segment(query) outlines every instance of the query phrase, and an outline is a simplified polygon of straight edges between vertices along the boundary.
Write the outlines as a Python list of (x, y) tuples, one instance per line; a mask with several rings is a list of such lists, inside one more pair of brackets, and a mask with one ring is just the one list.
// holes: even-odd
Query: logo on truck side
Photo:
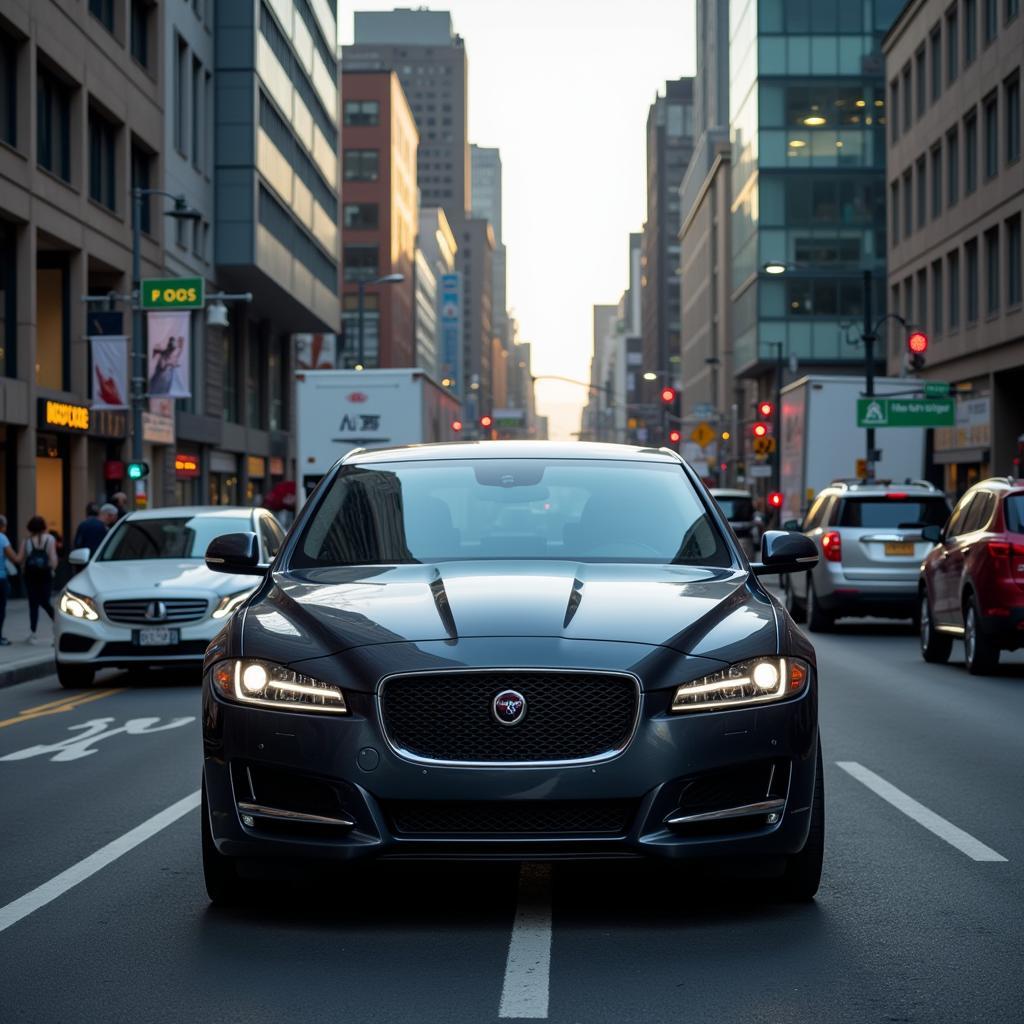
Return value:
[(350, 402), (361, 404), (368, 400), (368, 395), (362, 392), (356, 391), (349, 394), (347, 397)]

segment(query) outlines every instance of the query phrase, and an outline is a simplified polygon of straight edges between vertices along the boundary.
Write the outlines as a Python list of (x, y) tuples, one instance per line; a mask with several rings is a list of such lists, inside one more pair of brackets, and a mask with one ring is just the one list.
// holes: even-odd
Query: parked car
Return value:
[(752, 493), (746, 490), (722, 488), (712, 488), (711, 493), (718, 503), (749, 558), (753, 556), (759, 544), (760, 524), (755, 512)]
[(786, 606), (797, 621), (806, 621), (811, 631), (827, 631), (840, 616), (876, 616), (896, 618), (916, 618), (919, 606), (918, 579), (921, 562), (933, 545), (921, 533), (928, 526), (940, 527), (949, 515), (949, 504), (944, 494), (927, 481), (840, 481), (819, 492), (802, 523), (786, 522), (785, 527), (798, 530), (813, 540), (822, 554), (814, 569), (804, 574), (794, 574), (785, 581)]
[(89, 686), (98, 668), (151, 666), (198, 670), (210, 640), (256, 587), (251, 577), (239, 575), (224, 576), (207, 568), (202, 558), (210, 542), (220, 535), (248, 531), (257, 536), (261, 562), (271, 562), (285, 535), (271, 513), (262, 509), (223, 507), (180, 507), (134, 511), (122, 519), (108, 533), (90, 561), (88, 548), (71, 551), (69, 562), (85, 567), (60, 592), (54, 626), (57, 675), (63, 687)]
[(921, 565), (919, 592), (921, 652), (926, 661), (936, 663), (948, 661), (954, 639), (963, 638), (966, 668), (974, 675), (987, 674), (997, 667), (1001, 651), (1024, 647), (1024, 480), (1005, 477), (984, 480), (965, 492), (944, 527), (929, 525), (923, 535), (936, 544)]

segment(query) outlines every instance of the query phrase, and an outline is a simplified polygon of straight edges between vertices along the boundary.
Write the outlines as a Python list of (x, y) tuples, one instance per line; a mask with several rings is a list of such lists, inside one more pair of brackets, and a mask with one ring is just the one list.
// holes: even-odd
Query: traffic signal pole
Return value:
[[(131, 462), (139, 463), (143, 462), (143, 403), (146, 390), (146, 370), (143, 331), (143, 317), (141, 305), (141, 225), (144, 191), (141, 187), (133, 187), (132, 192), (132, 344), (132, 359), (131, 396), (132, 420)], [(140, 483), (136, 480), (131, 489), (131, 503), (134, 508)]]
[[(865, 397), (870, 398), (874, 396), (874, 344), (877, 339), (872, 322), (872, 295), (873, 275), (871, 269), (865, 269), (863, 273), (863, 301), (864, 323), (861, 337), (865, 351)], [(869, 426), (866, 430), (866, 473), (868, 481), (875, 478), (875, 429)]]

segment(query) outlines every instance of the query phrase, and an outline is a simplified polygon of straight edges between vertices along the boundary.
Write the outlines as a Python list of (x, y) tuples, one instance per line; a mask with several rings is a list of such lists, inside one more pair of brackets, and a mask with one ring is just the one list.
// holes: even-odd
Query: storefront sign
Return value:
[(173, 445), (175, 441), (174, 418), (162, 416), (149, 412), (142, 412), (143, 438), (145, 442), (160, 445)]
[(140, 292), (142, 310), (180, 310), (199, 309), (204, 306), (204, 280), (200, 277), (192, 278), (152, 279), (142, 279)]
[(111, 439), (124, 439), (127, 435), (127, 413), (100, 409), (93, 409), (90, 413), (90, 422), (89, 433), (91, 437)]
[(939, 452), (967, 449), (975, 450), (989, 448), (991, 440), (991, 399), (987, 397), (975, 398), (956, 398), (956, 410), (955, 425), (936, 430), (934, 434), (934, 451)]
[(55, 430), (71, 433), (83, 433), (88, 431), (90, 427), (90, 410), (87, 406), (40, 398), (38, 402), (38, 429)]
[(278, 456), (271, 456), (270, 461), (270, 472), (273, 477), (279, 477), (284, 475), (284, 460)]
[(177, 452), (175, 456), (175, 474), (178, 479), (193, 479), (200, 477), (200, 470), (199, 457), (197, 454)]
[(250, 478), (263, 479), (266, 474), (266, 461), (264, 457), (249, 455), (247, 458), (247, 473)]

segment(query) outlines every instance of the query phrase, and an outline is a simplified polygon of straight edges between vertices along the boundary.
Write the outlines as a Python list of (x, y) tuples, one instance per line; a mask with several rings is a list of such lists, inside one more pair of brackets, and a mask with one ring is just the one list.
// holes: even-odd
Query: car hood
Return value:
[(602, 640), (662, 646), (684, 653), (713, 657), (747, 648), (754, 654), (776, 649), (778, 638), (774, 607), (744, 570), (655, 565), (604, 565), (569, 562), (517, 562), (513, 564), (469, 562), (401, 566), (319, 569), (277, 574), (247, 611), (243, 631), (245, 654), (295, 661), (368, 645), (407, 642), (449, 641), (486, 637), (547, 637), (571, 640)]
[(93, 561), (69, 581), (68, 588), (80, 594), (105, 600), (134, 596), (143, 596), (152, 593), (171, 595), (207, 596), (214, 594), (219, 596), (254, 588), (258, 581), (251, 576), (240, 576), (211, 572), (201, 559), (146, 559), (117, 561)]

